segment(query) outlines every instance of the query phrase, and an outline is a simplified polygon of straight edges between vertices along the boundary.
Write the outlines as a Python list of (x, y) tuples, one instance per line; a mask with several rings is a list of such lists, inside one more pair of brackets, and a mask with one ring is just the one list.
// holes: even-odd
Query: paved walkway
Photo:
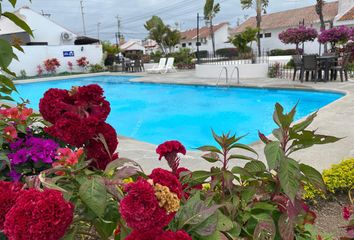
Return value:
[[(343, 159), (349, 157), (354, 157), (354, 81), (344, 82), (326, 82), (328, 83), (319, 82), (315, 84), (311, 82), (302, 83), (281, 79), (241, 79), (240, 85), (237, 85), (236, 80), (231, 80), (231, 85), (243, 87), (256, 87), (279, 88), (297, 89), (320, 90), (339, 91), (347, 94), (344, 97), (326, 106), (319, 111), (318, 116), (313, 123), (312, 128), (317, 129), (319, 133), (331, 135), (345, 138), (336, 143), (316, 146), (311, 148), (294, 154), (293, 158), (302, 162), (313, 166), (321, 171), (330, 167), (333, 163), (338, 163)], [(159, 167), (167, 167), (165, 161), (159, 162), (155, 152), (156, 146), (148, 143), (141, 142), (121, 136), (118, 150), (121, 157), (133, 159), (143, 166), (144, 170), (148, 173), (154, 168)], [(216, 79), (200, 79), (194, 76), (194, 71), (184, 71), (186, 72), (171, 73), (162, 75), (158, 74), (150, 75), (145, 73), (123, 74), (113, 73), (110, 75), (131, 75), (140, 76), (140, 78), (133, 79), (133, 81), (140, 82), (187, 84), (216, 85)], [(201, 153), (197, 151), (189, 151), (185, 157), (182, 157), (181, 165), (192, 170), (204, 169), (208, 169), (212, 166), (200, 158)], [(263, 144), (259, 142), (252, 144), (260, 155), (260, 160), (264, 161)], [(240, 165), (245, 164), (240, 159), (235, 165)], [(65, 77), (57, 77), (49, 80), (62, 79)], [(25, 80), (16, 83), (27, 82), (32, 80)], [(98, 75), (103, 75), (101, 74), (89, 74), (89, 76)], [(79, 77), (77, 76), (71, 76), (67, 78)], [(43, 80), (33, 80), (31, 81), (41, 81)], [(48, 81), (47, 78), (42, 81)]]
[[(347, 94), (344, 97), (326, 106), (319, 111), (318, 116), (313, 123), (312, 128), (317, 129), (319, 133), (331, 135), (345, 138), (336, 143), (316, 146), (293, 154), (294, 159), (313, 166), (321, 171), (340, 161), (345, 158), (354, 156), (354, 81), (344, 82), (326, 82), (328, 83), (319, 82), (315, 84), (311, 82), (302, 83), (281, 79), (241, 79), (240, 87), (256, 87), (279, 88), (319, 90), (339, 91)], [(121, 137), (120, 141), (119, 150), (120, 156), (133, 159), (140, 163), (147, 172), (158, 166), (167, 167), (164, 161), (158, 162), (156, 153), (155, 152), (156, 146), (151, 144), (139, 142), (135, 140)], [(199, 79), (195, 77), (193, 71), (173, 73), (162, 75), (156, 75), (138, 74), (142, 77), (132, 80), (138, 82), (167, 83), (192, 84), (215, 85), (216, 79)], [(211, 165), (200, 158), (201, 153), (196, 151), (189, 151), (186, 157), (182, 157), (181, 165), (189, 168), (193, 170), (202, 169), (209, 169)], [(264, 157), (263, 150), (264, 146), (260, 141), (252, 145), (260, 155), (260, 159), (264, 162)], [(231, 85), (237, 85), (235, 80), (231, 80)], [(237, 165), (245, 164), (240, 159)]]

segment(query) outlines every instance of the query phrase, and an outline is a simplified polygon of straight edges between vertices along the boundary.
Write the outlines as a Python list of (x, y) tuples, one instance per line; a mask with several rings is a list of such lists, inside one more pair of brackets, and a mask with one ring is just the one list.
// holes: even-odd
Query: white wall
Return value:
[[(37, 75), (37, 66), (41, 65), (44, 70), (43, 63), (44, 61), (50, 58), (57, 58), (61, 65), (56, 72), (62, 72), (69, 71), (67, 62), (70, 61), (74, 64), (74, 71), (79, 71), (80, 69), (76, 64), (76, 60), (82, 57), (87, 57), (88, 61), (92, 64), (102, 64), (103, 53), (102, 52), (102, 45), (63, 45), (59, 46), (23, 46), (24, 53), (20, 52), (15, 49), (15, 53), (18, 57), (19, 61), (14, 60), (10, 65), (9, 69), (19, 75), (21, 70), (25, 70), (28, 77)], [(63, 51), (74, 51), (75, 57), (63, 57)]]
[[(266, 78), (268, 73), (268, 64), (246, 64), (224, 65), (217, 65), (207, 64), (203, 64), (201, 65), (196, 65), (196, 76), (199, 78), (212, 78), (216, 80), (214, 81), (217, 81), (222, 70), (225, 66), (228, 70), (228, 78), (231, 78), (231, 75), (236, 65), (239, 69), (239, 74), (240, 79), (262, 78)], [(221, 76), (223, 78), (220, 81), (221, 84), (225, 83), (225, 72), (223, 72)], [(233, 83), (235, 79), (237, 75), (236, 70), (233, 75), (231, 80)]]

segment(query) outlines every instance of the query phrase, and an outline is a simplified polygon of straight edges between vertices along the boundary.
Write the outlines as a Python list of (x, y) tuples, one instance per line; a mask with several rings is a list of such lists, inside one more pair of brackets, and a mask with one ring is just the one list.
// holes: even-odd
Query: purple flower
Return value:
[(313, 41), (317, 38), (318, 34), (315, 28), (308, 28), (302, 25), (297, 28), (290, 28), (284, 31), (279, 34), (279, 38), (283, 43), (288, 44), (295, 44), (297, 45), (303, 42), (309, 41)]
[(10, 145), (10, 149), (14, 152), (8, 154), (11, 164), (16, 165), (22, 164), (28, 162), (38, 163), (39, 162), (51, 164), (55, 157), (56, 151), (59, 146), (55, 141), (49, 139), (45, 139), (29, 136), (24, 139), (19, 140)]
[(338, 27), (333, 27), (333, 28), (321, 31), (321, 32), (318, 38), (318, 41), (323, 44), (329, 42), (333, 44), (341, 42), (342, 43), (346, 43), (351, 37), (352, 39), (353, 30), (345, 26), (340, 26)]
[(14, 170), (11, 170), (9, 174), (10, 178), (11, 177), (14, 182), (19, 182), (22, 176), (22, 175)]

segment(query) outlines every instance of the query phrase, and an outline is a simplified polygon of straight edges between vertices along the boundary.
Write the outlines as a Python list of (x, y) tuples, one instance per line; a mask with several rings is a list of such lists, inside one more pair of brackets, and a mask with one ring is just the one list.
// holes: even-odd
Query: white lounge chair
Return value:
[(166, 58), (160, 58), (159, 64), (155, 65), (150, 69), (147, 69), (146, 72), (149, 73), (160, 73), (166, 69)]
[(163, 72), (164, 73), (173, 72), (177, 72), (176, 68), (174, 66), (174, 60), (176, 59), (172, 58), (168, 58), (165, 68)]

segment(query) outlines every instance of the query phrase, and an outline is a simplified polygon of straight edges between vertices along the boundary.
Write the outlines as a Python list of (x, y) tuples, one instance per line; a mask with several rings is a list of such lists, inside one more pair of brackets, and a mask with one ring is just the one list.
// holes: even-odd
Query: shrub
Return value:
[(186, 48), (182, 48), (177, 52), (168, 54), (167, 57), (174, 57), (175, 59), (175, 64), (191, 64), (194, 57), (195, 57), (193, 53), (191, 53), (190, 49)]
[(47, 73), (51, 73), (52, 74), (56, 72), (57, 68), (61, 66), (61, 65), (58, 59), (56, 58), (50, 58), (52, 59), (48, 59), (44, 61), (44, 65), (45, 69), (47, 72)]
[(273, 66), (269, 67), (268, 74), (269, 77), (272, 78), (276, 78), (281, 77), (281, 70), (280, 63), (275, 63)]
[(235, 48), (224, 48), (216, 50), (216, 54), (219, 56), (224, 57), (237, 57), (238, 55), (238, 50)]
[(89, 62), (86, 57), (82, 57), (76, 61), (78, 66), (82, 68), (86, 68), (89, 64)]
[[(202, 50), (200, 51), (199, 52), (199, 57), (202, 58), (207, 58), (209, 54), (207, 50)], [(197, 58), (197, 52), (194, 53)]]
[(40, 76), (43, 74), (43, 69), (41, 65), (38, 65), (37, 68), (37, 75)]
[(295, 49), (273, 49), (269, 52), (269, 56), (284, 56), (295, 55), (297, 54), (297, 50)]
[(89, 70), (91, 73), (100, 72), (104, 71), (104, 67), (102, 65), (98, 64), (91, 64), (87, 67), (89, 67)]
[(160, 59), (161, 58), (163, 57), (163, 53), (161, 51), (157, 51), (152, 53), (151, 52), (150, 56), (152, 60), (156, 63), (158, 63)]
[[(329, 192), (333, 193), (340, 192), (345, 192), (349, 191), (354, 184), (354, 158), (350, 158), (352, 159), (347, 159), (338, 164), (334, 164), (330, 169), (324, 170), (322, 175), (327, 188)], [(324, 193), (316, 189), (310, 185), (305, 185), (304, 190), (305, 190), (304, 197), (307, 199), (314, 199), (318, 197), (325, 197)]]

